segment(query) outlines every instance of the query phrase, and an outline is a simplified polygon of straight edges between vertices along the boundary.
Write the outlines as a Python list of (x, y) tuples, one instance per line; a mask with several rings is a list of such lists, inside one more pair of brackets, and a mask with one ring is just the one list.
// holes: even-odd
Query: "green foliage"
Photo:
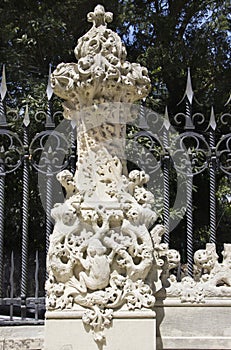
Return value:
[[(149, 104), (157, 108), (167, 102), (173, 110), (184, 93), (186, 68), (191, 67), (195, 91), (203, 104), (215, 104), (217, 110), (221, 110), (229, 95), (230, 67), (230, 30), (231, 22), (229, 8), (229, 1), (190, 0), (166, 1), (128, 0), (110, 1), (110, 4), (105, 0), (100, 2), (109, 10), (113, 12), (115, 20), (110, 26), (118, 31), (127, 45), (129, 60), (139, 62), (147, 66), (152, 80), (153, 88), (149, 98)], [(98, 1), (74, 0), (56, 0), (52, 1), (24, 0), (18, 2), (14, 0), (2, 0), (0, 7), (0, 20), (1, 24), (0, 39), (1, 44), (0, 49), (1, 62), (7, 64), (8, 82), (10, 93), (26, 99), (29, 94), (35, 98), (40, 98), (38, 89), (42, 81), (45, 85), (49, 64), (55, 66), (62, 61), (70, 62), (75, 60), (73, 49), (78, 38), (85, 33), (90, 26), (86, 20), (86, 14), (94, 8)]]
[(231, 179), (227, 176), (221, 176), (217, 187), (217, 193), (216, 193), (218, 204), (218, 222), (217, 222), (219, 241), (222, 243), (231, 243), (230, 229), (231, 207)]
[(229, 1), (182, 0), (172, 1), (120, 0), (120, 15), (121, 23), (126, 23), (121, 31), (128, 47), (129, 54), (147, 67), (151, 75), (153, 86), (157, 87), (152, 92), (153, 99), (158, 94), (160, 86), (166, 86), (168, 94), (161, 94), (162, 101), (169, 104), (172, 111), (181, 99), (184, 92), (186, 68), (191, 67), (195, 92), (203, 105), (215, 104), (218, 111), (222, 109), (228, 98), (230, 86), (227, 84), (231, 77), (230, 45), (231, 41), (230, 31), (231, 23)]
[[(146, 101), (147, 107), (151, 107), (156, 111), (163, 113), (165, 105), (169, 106), (170, 116), (179, 110), (177, 105), (184, 93), (187, 70), (190, 66), (195, 96), (208, 111), (213, 103), (217, 113), (224, 110), (224, 105), (230, 94), (231, 64), (230, 56), (231, 36), (231, 22), (229, 0), (174, 0), (114, 0), (110, 1), (102, 0), (101, 4), (105, 5), (105, 9), (114, 13), (114, 20), (109, 27), (116, 30), (122, 37), (127, 47), (129, 62), (139, 62), (148, 68), (152, 83), (152, 90)], [(53, 69), (61, 62), (71, 62), (76, 60), (73, 51), (78, 38), (84, 34), (91, 26), (86, 20), (86, 15), (98, 4), (99, 0), (19, 0), (2, 0), (0, 6), (0, 63), (6, 63), (8, 93), (7, 98), (8, 108), (17, 108), (17, 113), (21, 116), (17, 122), (10, 120), (10, 126), (13, 130), (22, 132), (22, 117), (28, 103), (30, 116), (33, 119), (38, 110), (47, 108), (46, 88), (50, 63)], [(219, 215), (223, 215), (219, 223), (221, 235), (224, 238), (230, 224), (230, 205), (222, 203), (223, 194), (230, 193), (230, 182), (224, 182), (222, 175), (218, 183), (218, 193)], [(20, 216), (16, 207), (20, 204), (21, 184), (14, 183), (15, 191), (10, 203), (15, 213)], [(31, 217), (33, 240), (41, 229), (36, 210), (32, 212)], [(206, 224), (200, 214), (197, 223), (203, 227), (196, 230), (196, 235), (206, 237)], [(36, 202), (37, 191), (36, 186), (36, 178), (34, 178), (30, 194), (31, 198)], [(201, 190), (208, 185), (208, 175), (206, 174), (197, 186)], [(163, 195), (161, 189), (155, 188), (157, 201), (162, 203)], [(30, 127), (32, 135), (39, 129), (38, 124), (33, 121)], [(60, 100), (53, 97), (56, 110), (60, 108)], [(204, 198), (199, 194), (198, 198), (198, 209)], [(14, 232), (13, 223), (9, 220), (9, 231)], [(179, 248), (183, 238), (177, 233)], [(177, 212), (170, 215), (178, 217), (181, 213)], [(173, 171), (171, 181), (173, 185), (175, 176)], [(161, 216), (161, 206), (157, 202), (158, 209)], [(12, 217), (12, 211), (8, 211), (8, 218)], [(40, 207), (39, 214), (43, 211)], [(183, 222), (182, 227), (186, 229)]]

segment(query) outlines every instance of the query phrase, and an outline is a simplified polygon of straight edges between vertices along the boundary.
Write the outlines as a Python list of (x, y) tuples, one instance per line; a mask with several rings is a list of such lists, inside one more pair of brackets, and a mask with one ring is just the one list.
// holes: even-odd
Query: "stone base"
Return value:
[(144, 311), (115, 312), (111, 327), (105, 329), (105, 342), (101, 344), (95, 342), (92, 335), (89, 327), (84, 326), (81, 317), (81, 313), (75, 312), (47, 312), (46, 316), (45, 331), (45, 350), (134, 350), (138, 349), (147, 350), (156, 350), (156, 326), (155, 313), (149, 309)]
[(168, 298), (161, 302), (156, 301), (157, 335), (157, 350), (191, 350), (202, 349), (206, 350), (231, 349), (231, 302), (230, 298), (211, 298), (203, 304), (191, 304), (182, 303), (178, 298)]
[(27, 326), (21, 326), (8, 326), (0, 327), (0, 350), (43, 350), (44, 342), (44, 325), (35, 326), (31, 325)]

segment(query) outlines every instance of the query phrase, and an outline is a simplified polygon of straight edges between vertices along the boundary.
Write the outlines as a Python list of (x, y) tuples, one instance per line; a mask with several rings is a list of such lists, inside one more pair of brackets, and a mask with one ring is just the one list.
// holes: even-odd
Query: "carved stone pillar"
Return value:
[(100, 348), (113, 350), (118, 349), (134, 350), (142, 347), (146, 350), (155, 350), (155, 315), (152, 309), (155, 300), (151, 288), (146, 280), (154, 263), (158, 265), (160, 242), (163, 229), (157, 226), (150, 235), (149, 230), (158, 216), (152, 209), (153, 196), (144, 186), (150, 178), (142, 171), (134, 170), (127, 174), (124, 152), (126, 125), (133, 117), (132, 103), (146, 96), (150, 88), (150, 82), (146, 69), (138, 64), (126, 62), (126, 50), (118, 35), (107, 27), (107, 23), (112, 21), (112, 14), (106, 11), (100, 4), (88, 16), (88, 20), (93, 23), (92, 29), (79, 39), (75, 51), (77, 63), (60, 64), (54, 72), (51, 79), (54, 92), (64, 100), (64, 116), (75, 121), (77, 126), (78, 158), (75, 176), (65, 170), (56, 176), (66, 191), (65, 203), (55, 205), (52, 212), (55, 223), (54, 230), (50, 238), (50, 246), (47, 259), (47, 266), (49, 277), (46, 284), (47, 300), (45, 350), (73, 349), (88, 350)]

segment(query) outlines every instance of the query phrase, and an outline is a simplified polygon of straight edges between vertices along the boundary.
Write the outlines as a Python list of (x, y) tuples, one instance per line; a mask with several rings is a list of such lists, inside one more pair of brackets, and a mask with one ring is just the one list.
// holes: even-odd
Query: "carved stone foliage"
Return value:
[(146, 96), (150, 88), (150, 78), (149, 80), (147, 69), (137, 64), (126, 61), (126, 49), (119, 36), (114, 32), (107, 28), (107, 23), (112, 20), (112, 14), (104, 10), (103, 6), (99, 5), (88, 16), (88, 21), (92, 22), (93, 26), (84, 36), (80, 38), (74, 51), (78, 62), (65, 64), (61, 63), (54, 72), (51, 79), (52, 85), (56, 94), (68, 101), (68, 103), (63, 105), (66, 110), (65, 117), (70, 118), (70, 110), (74, 108), (74, 110), (86, 106), (90, 106), (95, 103), (99, 104), (105, 102), (133, 102)]
[[(50, 242), (50, 247), (48, 255), (48, 266), (49, 278), (46, 285), (47, 293), (47, 305), (49, 310), (65, 309), (78, 310), (80, 306), (87, 309), (83, 315), (83, 322), (92, 326), (96, 342), (102, 340), (104, 327), (109, 324), (112, 318), (113, 311), (123, 307), (128, 310), (151, 307), (154, 303), (154, 298), (150, 287), (144, 282), (153, 264), (153, 243), (148, 228), (156, 221), (156, 213), (150, 208), (154, 196), (142, 186), (148, 181), (148, 177), (144, 172), (136, 170), (131, 172), (128, 178), (122, 175), (122, 167), (118, 166), (119, 160), (108, 154), (107, 161), (100, 157), (95, 164), (95, 171), (100, 173), (99, 180), (96, 184), (96, 189), (101, 187), (100, 197), (96, 198), (92, 188), (80, 191), (72, 175), (65, 170), (57, 176), (67, 191), (67, 200), (62, 204), (57, 204), (52, 211), (52, 215), (56, 222)], [(110, 174), (110, 182), (104, 182), (106, 174)], [(114, 163), (115, 171), (109, 172)]]
[(52, 311), (81, 311), (83, 323), (91, 327), (95, 341), (100, 342), (104, 339), (104, 329), (111, 324), (113, 312), (121, 309), (126, 311), (153, 307), (155, 299), (148, 280), (157, 291), (168, 284), (166, 289), (167, 295), (180, 297), (182, 302), (203, 302), (206, 296), (230, 295), (231, 279), (231, 245), (225, 244), (223, 255), (223, 262), (219, 264), (214, 244), (207, 244), (206, 249), (195, 252), (195, 262), (201, 278), (197, 281), (187, 276), (181, 282), (177, 282), (176, 277), (168, 272), (180, 264), (180, 254), (160, 241), (165, 229), (160, 225), (155, 225), (157, 215), (153, 209), (154, 198), (146, 186), (150, 177), (142, 171), (136, 169), (127, 174), (125, 156), (125, 138), (126, 124), (134, 118), (132, 103), (146, 96), (150, 88), (150, 82), (146, 69), (137, 64), (126, 61), (126, 50), (118, 35), (106, 27), (112, 19), (112, 14), (106, 11), (100, 4), (88, 16), (88, 20), (93, 23), (92, 28), (79, 40), (75, 49), (76, 63), (61, 63), (53, 73), (51, 79), (53, 89), (56, 94), (64, 99), (64, 117), (76, 121), (77, 129), (77, 145), (78, 159), (74, 176), (66, 169), (56, 176), (65, 190), (66, 196), (64, 203), (56, 203), (51, 214), (55, 221), (54, 230), (50, 238), (50, 245), (47, 260), (48, 279), (46, 283), (47, 297), (47, 310)]
[(83, 310), (83, 323), (91, 325), (95, 341), (102, 341), (104, 327), (110, 324), (114, 310), (122, 309), (129, 310), (153, 307), (154, 299), (151, 288), (145, 281), (153, 265), (154, 249), (149, 227), (155, 223), (157, 216), (152, 209), (153, 195), (144, 187), (150, 178), (142, 171), (135, 170), (127, 174), (124, 154), (126, 123), (134, 118), (131, 103), (147, 95), (151, 84), (146, 69), (138, 64), (126, 62), (126, 50), (118, 35), (106, 26), (112, 19), (112, 14), (104, 10), (103, 6), (99, 5), (88, 16), (88, 20), (93, 23), (92, 27), (78, 42), (75, 52), (77, 63), (61, 63), (53, 73), (51, 79), (54, 92), (65, 100), (64, 107), (64, 116), (75, 121), (77, 126), (78, 160), (74, 177), (67, 169), (56, 176), (66, 191), (66, 202), (56, 204), (51, 213), (55, 221), (54, 231), (50, 238), (50, 244), (47, 261), (49, 278), (46, 284), (48, 310)]
[(169, 279), (170, 287), (166, 289), (169, 296), (176, 296), (180, 297), (182, 302), (189, 302), (196, 303), (205, 302), (206, 297), (230, 297), (231, 293), (231, 244), (224, 244), (223, 260), (220, 264), (218, 261), (218, 257), (215, 244), (207, 243), (206, 245), (206, 249), (202, 249), (195, 252), (194, 257), (195, 267), (200, 278), (194, 279), (187, 276), (183, 278), (181, 282), (177, 282), (175, 275), (170, 275)]

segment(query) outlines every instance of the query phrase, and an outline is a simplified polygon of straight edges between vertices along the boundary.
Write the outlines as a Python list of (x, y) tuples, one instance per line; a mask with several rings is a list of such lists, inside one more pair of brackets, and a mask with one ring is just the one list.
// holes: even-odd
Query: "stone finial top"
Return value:
[(103, 6), (101, 5), (97, 5), (94, 10), (94, 12), (92, 12), (88, 13), (87, 18), (88, 22), (92, 22), (94, 27), (98, 27), (101, 25), (106, 26), (108, 22), (109, 23), (112, 22), (113, 18), (113, 14), (110, 12), (105, 12), (105, 10)]
[(106, 27), (108, 22), (112, 22), (112, 12), (105, 12), (103, 5), (97, 5), (94, 10), (88, 14), (88, 21), (93, 22), (92, 28), (84, 35), (78, 39), (77, 45), (74, 50), (75, 55), (77, 59), (78, 63), (61, 63), (53, 73), (51, 77), (51, 85), (57, 95), (68, 101), (66, 105), (65, 117), (71, 119), (70, 105), (77, 110), (83, 107), (90, 106), (107, 102), (121, 102), (132, 103), (145, 97), (148, 93), (150, 89), (150, 82), (147, 69), (136, 63), (131, 63), (126, 60), (126, 49), (117, 33)]

